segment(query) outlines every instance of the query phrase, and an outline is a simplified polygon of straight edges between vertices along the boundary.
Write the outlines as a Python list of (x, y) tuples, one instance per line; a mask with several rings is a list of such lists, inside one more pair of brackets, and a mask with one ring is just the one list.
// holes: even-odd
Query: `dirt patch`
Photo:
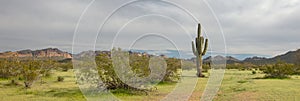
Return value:
[(202, 94), (202, 92), (198, 91), (197, 92), (193, 92), (188, 101), (199, 101)]
[(234, 96), (234, 100), (239, 101), (257, 101), (259, 97), (259, 94), (258, 94), (254, 92), (242, 92)]

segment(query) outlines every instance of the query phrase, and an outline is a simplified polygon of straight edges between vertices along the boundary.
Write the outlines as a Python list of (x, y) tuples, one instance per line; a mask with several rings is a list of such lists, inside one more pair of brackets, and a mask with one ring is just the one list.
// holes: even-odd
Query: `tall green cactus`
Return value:
[(206, 38), (204, 43), (204, 38), (205, 37), (201, 36), (201, 26), (199, 22), (198, 27), (198, 35), (195, 39), (195, 41), (196, 45), (195, 46), (193, 40), (192, 43), (192, 50), (195, 56), (196, 56), (197, 72), (197, 76), (200, 77), (204, 77), (204, 75), (202, 73), (202, 67), (203, 63), (202, 56), (205, 55), (206, 51), (207, 51), (208, 43), (208, 38), (207, 40)]

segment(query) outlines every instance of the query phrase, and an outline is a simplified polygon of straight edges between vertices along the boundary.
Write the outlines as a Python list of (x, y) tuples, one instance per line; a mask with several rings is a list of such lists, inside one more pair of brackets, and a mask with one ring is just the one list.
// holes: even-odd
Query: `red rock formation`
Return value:
[(23, 50), (15, 52), (8, 52), (0, 53), (0, 58), (18, 57), (22, 57), (20, 58), (27, 57), (37, 57), (41, 58), (46, 57), (57, 57), (68, 58), (72, 58), (71, 54), (70, 54), (66, 52), (64, 52), (56, 48), (46, 48), (48, 49), (36, 50), (35, 51), (29, 50)]

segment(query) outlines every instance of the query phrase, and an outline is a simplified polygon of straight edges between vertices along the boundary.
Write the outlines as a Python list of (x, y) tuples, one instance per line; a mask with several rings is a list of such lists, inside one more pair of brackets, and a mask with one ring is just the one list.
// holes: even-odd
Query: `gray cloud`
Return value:
[[(234, 53), (238, 54), (243, 53), (269, 55), (276, 55), (292, 49), (300, 48), (299, 43), (300, 31), (299, 27), (300, 17), (300, 5), (298, 0), (249, 0), (208, 0), (208, 2), (215, 12), (221, 24), (225, 34), (226, 42), (228, 53)], [(73, 34), (78, 20), (85, 8), (91, 1), (81, 0), (52, 0), (48, 1), (32, 0), (2, 0), (0, 3), (0, 51), (17, 50), (30, 48), (35, 49), (49, 47), (57, 47), (69, 52), (71, 51)], [(191, 17), (181, 10), (174, 6), (156, 1), (149, 1), (146, 3), (139, 3), (125, 7), (117, 12), (111, 19), (108, 25), (104, 26), (104, 30), (97, 39), (96, 48), (102, 49), (106, 49), (110, 48), (113, 39), (118, 29), (131, 19), (140, 15), (147, 14), (158, 14), (165, 15), (175, 20), (185, 27), (188, 32), (187, 33), (178, 25), (170, 19), (157, 16), (149, 17), (145, 17), (128, 24), (121, 32), (116, 45), (126, 48), (139, 36), (147, 32), (152, 32), (161, 33), (169, 38), (182, 50), (191, 50), (190, 42), (195, 35), (196, 31), (196, 22), (191, 19)], [(82, 50), (89, 49), (95, 41), (95, 36), (98, 29), (103, 22), (99, 19), (105, 19), (118, 5), (126, 3), (127, 1), (112, 0), (112, 1), (96, 1), (86, 13), (83, 17), (82, 22), (77, 30), (84, 34), (76, 36), (81, 39), (77, 46), (83, 47)], [(171, 1), (180, 5), (194, 14), (202, 22), (208, 36), (211, 40), (211, 51), (219, 50), (223, 46), (221, 37), (217, 33), (215, 24), (211, 24), (214, 18), (211, 12), (203, 1), (191, 0), (184, 1), (176, 0)], [(161, 45), (155, 45), (155, 39), (146, 41), (148, 40), (140, 41), (150, 45), (145, 45), (144, 49), (150, 48), (161, 47)], [(171, 46), (163, 48), (170, 49), (173, 47), (167, 42), (162, 43)], [(143, 44), (138, 42), (139, 48), (143, 48)]]
[(289, 50), (300, 48), (298, 43), (300, 42), (298, 38), (300, 36), (299, 32), (300, 30), (298, 29), (300, 20), (299, 13), (300, 10), (299, 1), (295, 0), (288, 1), (280, 0), (263, 0), (265, 1), (257, 0), (246, 1), (236, 0), (225, 1), (219, 0), (215, 0), (210, 4), (212, 4), (223, 26), (227, 41), (228, 51), (234, 53), (249, 53), (256, 54), (277, 55), (285, 52)]
[(48, 47), (57, 47), (61, 48), (65, 50), (69, 50), (71, 46), (72, 39), (72, 35), (74, 31), (79, 16), (83, 10), (83, 8), (87, 5), (88, 1), (83, 2), (79, 0), (75, 1), (76, 0), (67, 0), (63, 1), (57, 0), (46, 1), (34, 0), (30, 0), (26, 1), (22, 0), (2, 0), (0, 3), (0, 23), (1, 21), (0, 28), (0, 42), (1, 51), (17, 50), (24, 49), (36, 49)]

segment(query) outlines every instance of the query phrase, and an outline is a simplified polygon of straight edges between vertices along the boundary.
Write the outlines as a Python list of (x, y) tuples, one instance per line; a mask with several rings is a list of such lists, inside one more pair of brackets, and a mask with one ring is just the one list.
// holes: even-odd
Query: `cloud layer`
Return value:
[[(300, 4), (299, 0), (238, 0), (210, 0), (206, 1), (190, 0), (183, 2), (179, 0), (170, 0), (190, 11), (202, 22), (204, 22), (203, 26), (207, 31), (205, 36), (210, 38), (213, 46), (221, 48), (223, 44), (215, 44), (223, 41), (214, 37), (220, 37), (214, 34), (214, 29), (217, 26), (206, 23), (210, 21), (203, 21), (206, 19), (210, 20), (215, 13), (224, 31), (228, 53), (237, 54), (247, 54), (276, 55), (290, 50), (299, 48), (300, 27)], [(57, 47), (70, 52), (72, 47), (72, 42), (73, 34), (80, 16), (91, 0), (52, 0), (48, 1), (32, 0), (2, 0), (0, 3), (0, 51), (4, 51), (26, 49), (35, 49), (49, 47)], [(140, 41), (135, 48), (142, 49), (161, 49), (160, 47), (167, 49), (173, 49), (172, 42), (181, 50), (190, 50), (190, 43), (195, 36), (196, 30), (196, 22), (188, 14), (177, 7), (156, 1), (150, 1), (138, 3), (127, 6), (123, 8), (113, 15), (109, 23), (104, 26), (104, 32), (98, 38), (96, 44), (96, 48), (103, 49), (109, 49), (118, 30), (120, 35), (114, 45), (119, 47), (128, 48), (137, 38), (146, 33), (154, 33), (166, 36), (173, 42), (163, 41), (159, 38), (148, 39)], [(93, 5), (94, 9), (90, 8), (86, 13), (88, 17), (87, 21), (95, 21), (92, 23), (83, 23), (79, 26), (82, 33), (88, 33), (85, 35), (79, 35), (82, 41), (80, 42), (82, 47), (86, 47), (94, 42), (95, 37), (88, 37), (90, 33), (96, 32), (102, 22), (98, 19), (104, 19), (109, 15), (111, 11), (115, 9), (120, 5), (126, 3), (126, 1), (110, 0), (112, 1), (99, 1)], [(152, 14), (155, 13), (167, 16), (149, 16), (138, 19), (124, 26), (124, 24), (131, 20), (138, 15), (145, 14)], [(206, 7), (202, 6), (207, 1), (210, 5)], [(208, 9), (210, 6), (213, 10), (213, 13)], [(124, 27), (124, 30), (116, 29), (122, 27)], [(100, 6), (95, 6), (98, 2)], [(216, 51), (215, 48), (210, 51)]]

